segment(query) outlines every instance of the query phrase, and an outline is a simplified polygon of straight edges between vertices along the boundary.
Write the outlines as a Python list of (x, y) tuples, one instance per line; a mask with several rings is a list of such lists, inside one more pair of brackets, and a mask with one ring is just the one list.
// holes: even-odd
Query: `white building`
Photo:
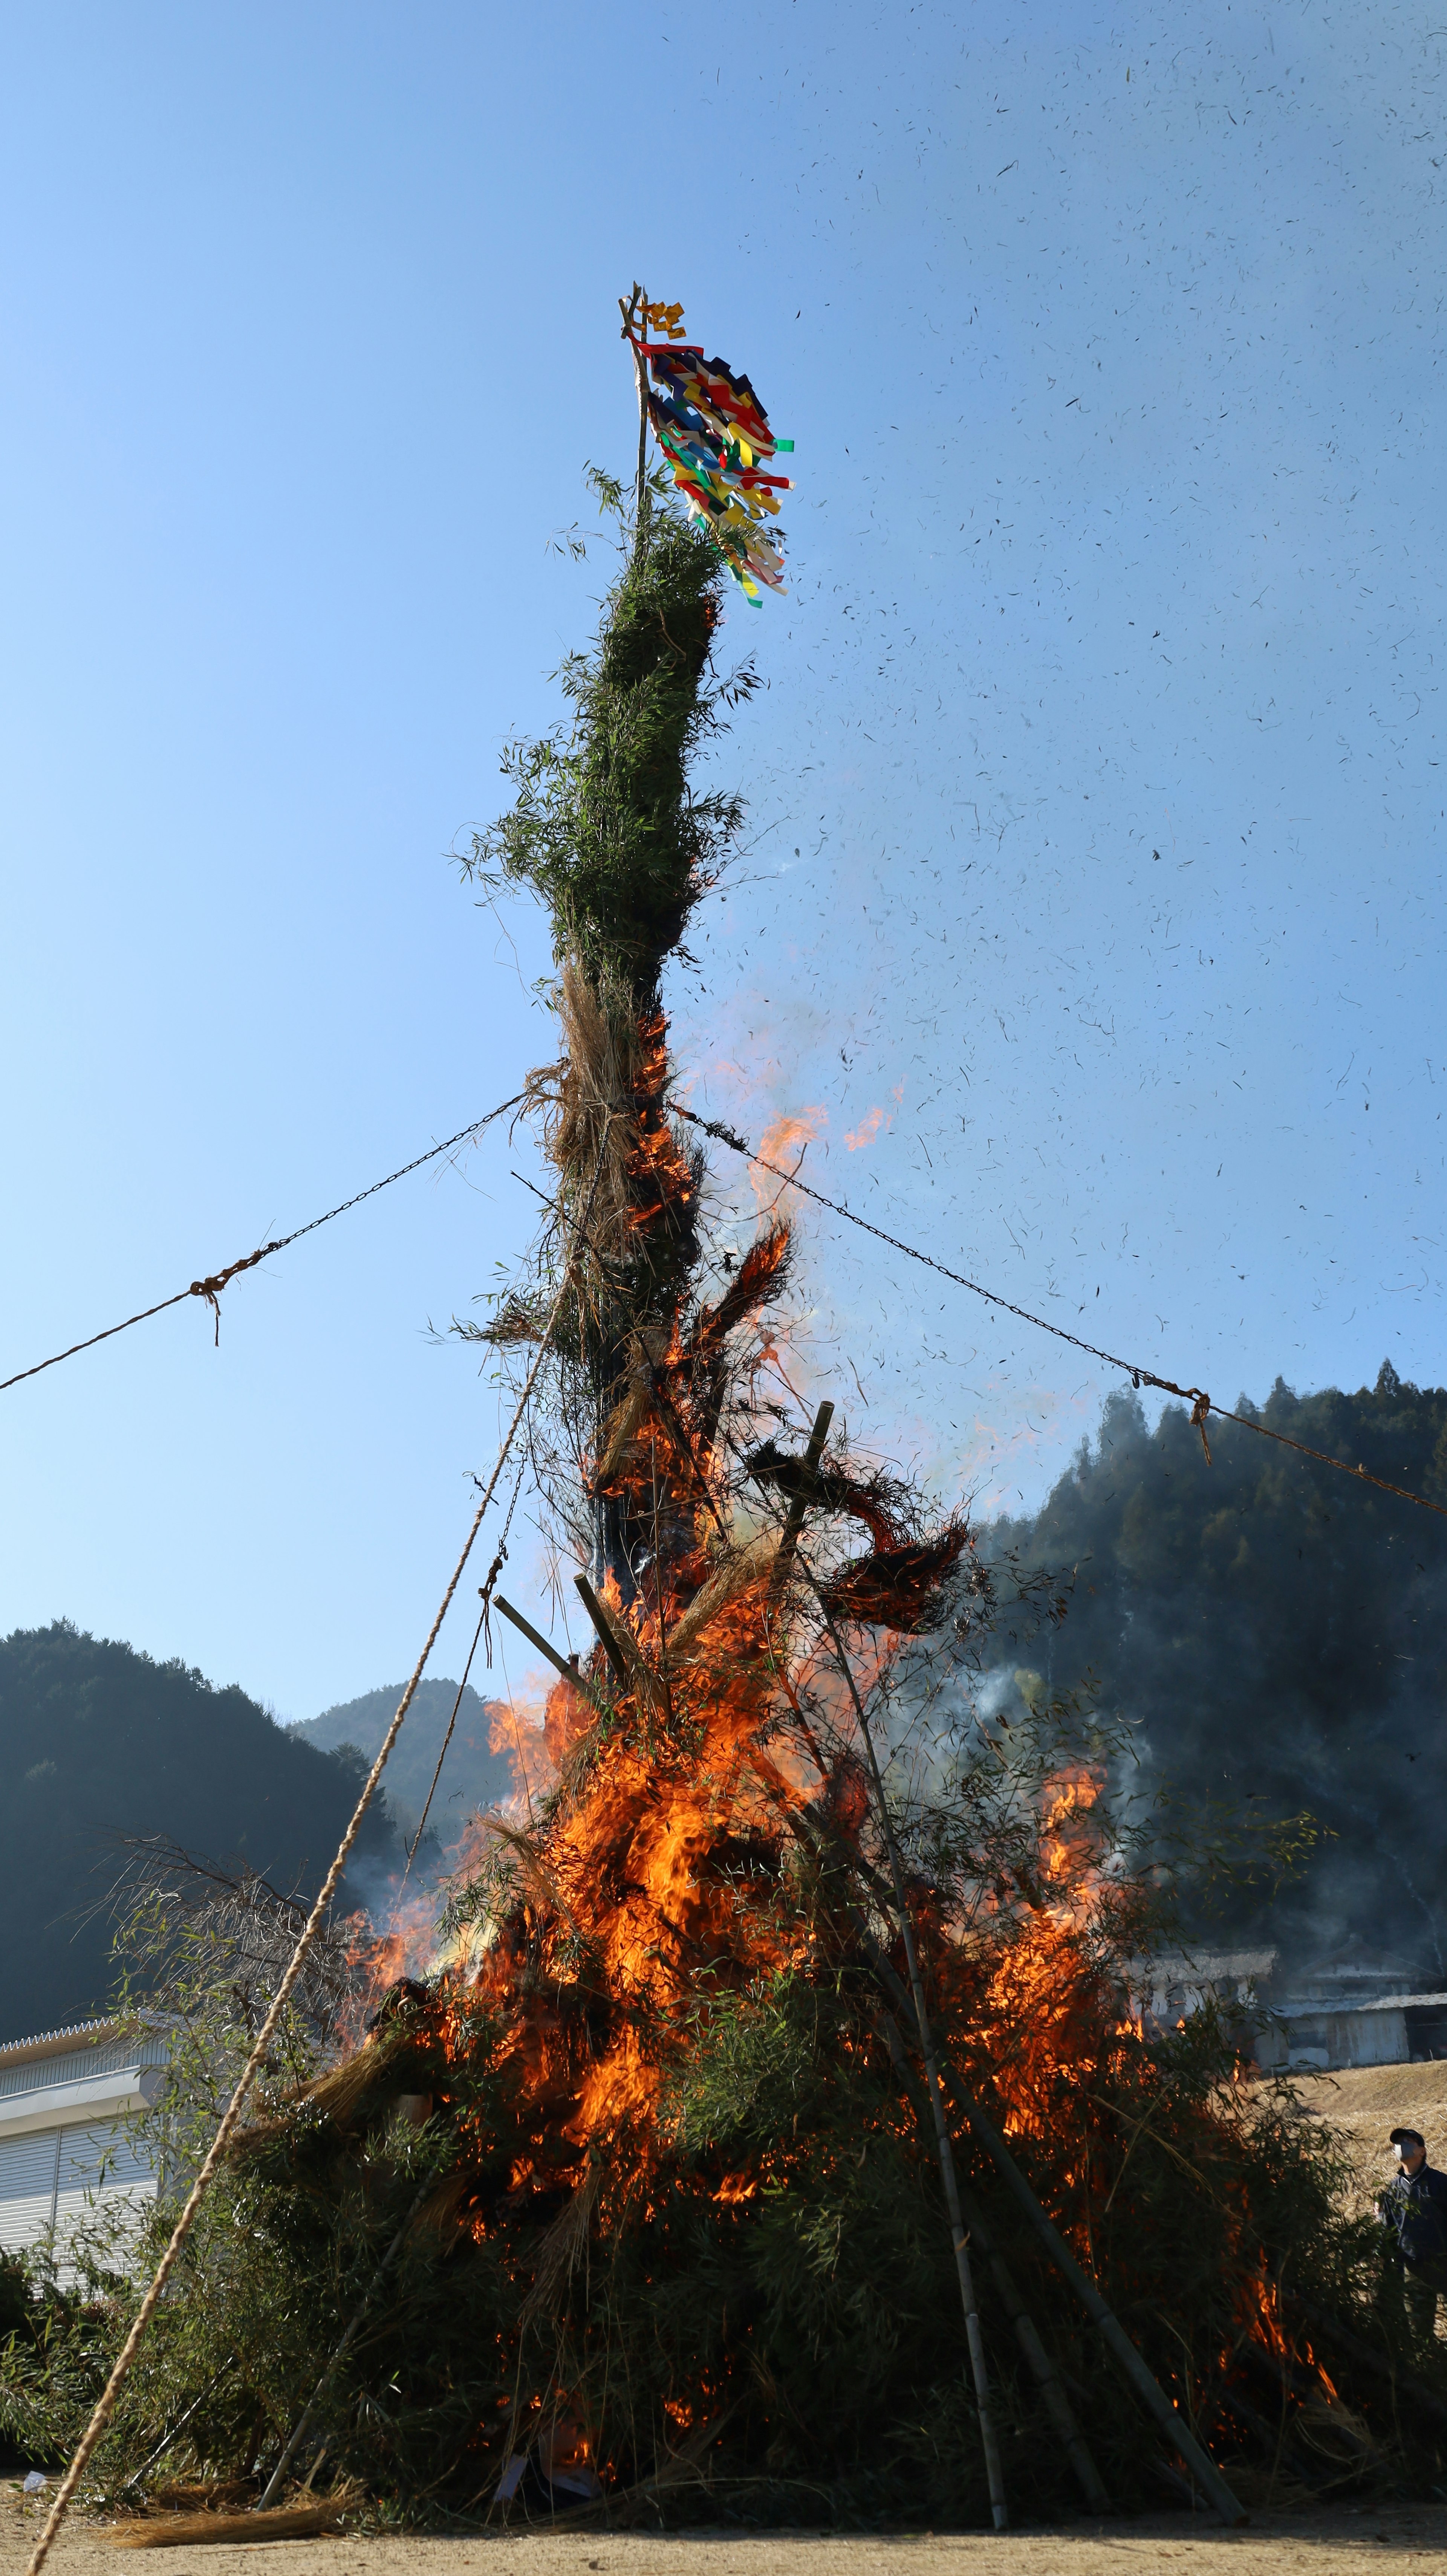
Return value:
[(1275, 1949), (1243, 1950), (1165, 1954), (1127, 1962), (1128, 2011), (1147, 2036), (1160, 2035), (1212, 2002), (1230, 2012), (1250, 2013), (1255, 2009), (1279, 1957)]
[(1402, 2064), (1447, 2057), (1447, 1994), (1402, 1991), (1403, 1961), (1356, 1947), (1281, 1975), (1276, 1950), (1178, 1953), (1131, 1961), (1128, 1970), (1128, 2009), (1147, 2037), (1160, 2036), (1212, 2001), (1231, 2017), (1240, 2016), (1258, 2065), (1265, 2071), (1314, 2072), (1360, 2066)]
[(1282, 2068), (1306, 2073), (1359, 2066), (1418, 2063), (1447, 2055), (1447, 1993), (1381, 1995), (1369, 2001), (1326, 1999), (1310, 1994), (1285, 1996), (1272, 2006), (1273, 2021), (1255, 2040), (1256, 2059), (1267, 2071)]
[(59, 2237), (94, 2205), (135, 2204), (155, 2198), (157, 2173), (137, 2152), (125, 2117), (154, 2101), (161, 2088), (168, 2047), (164, 2033), (129, 2032), (114, 2020), (96, 2020), (32, 2038), (0, 2044), (0, 2252), (21, 2251), (55, 2232)]

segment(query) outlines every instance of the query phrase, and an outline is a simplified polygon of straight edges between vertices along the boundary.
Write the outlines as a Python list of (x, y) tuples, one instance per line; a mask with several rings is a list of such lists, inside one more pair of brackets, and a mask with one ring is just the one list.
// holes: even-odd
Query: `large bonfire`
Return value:
[[(476, 851), (477, 871), (530, 885), (555, 922), (561, 1059), (532, 1082), (557, 1197), (532, 1280), (482, 1327), (505, 1368), (526, 1366), (554, 1315), (529, 1437), (562, 1551), (583, 1573), (591, 1651), (559, 1673), (545, 1712), (553, 1781), (516, 1814), (483, 1821), (418, 1969), (373, 1997), (368, 2030), (341, 2048), (338, 1993), (301, 1998), (264, 2104), (192, 2238), (97, 2465), (112, 2497), (134, 2476), (238, 2506), (286, 2476), (396, 2512), (671, 2519), (984, 2521), (1003, 2492), (1021, 2517), (1158, 2507), (1200, 2492), (1189, 2461), (1127, 2384), (1031, 2212), (1031, 2194), (1196, 2438), (1252, 2498), (1419, 2486), (1438, 2472), (1447, 2387), (1372, 2306), (1367, 2242), (1340, 2213), (1329, 2145), (1290, 2105), (1239, 2081), (1236, 2034), (1209, 2011), (1169, 2033), (1132, 2018), (1130, 1961), (1158, 1943), (1180, 1869), (1123, 1823), (1115, 1749), (1032, 1685), (983, 1716), (969, 1688), (975, 1640), (993, 1620), (1050, 1617), (985, 1567), (962, 1512), (930, 1525), (908, 1486), (846, 1450), (765, 1364), (793, 1249), (787, 1205), (715, 1250), (708, 1169), (673, 1114), (661, 977), (739, 824), (735, 801), (691, 787), (689, 764), (751, 680), (711, 672), (724, 568), (717, 546), (655, 494), (629, 530), (595, 651), (568, 666), (572, 730), (510, 754), (517, 802)], [(130, 2307), (130, 2273), (92, 2247), (11, 2352), (12, 2420), (58, 2442)], [(179, 1938), (153, 1883), (179, 2043), (164, 2117), (175, 2156), (222, 2087), (223, 2061), (265, 1969)], [(924, 2043), (948, 2078), (948, 2151), (975, 2260), (979, 2344), (972, 2363)], [(1006, 2189), (997, 2132), (1027, 2190)]]

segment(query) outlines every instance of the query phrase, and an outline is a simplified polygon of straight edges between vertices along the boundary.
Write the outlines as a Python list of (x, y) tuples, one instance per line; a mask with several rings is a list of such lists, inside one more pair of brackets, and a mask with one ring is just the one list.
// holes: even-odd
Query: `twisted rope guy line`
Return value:
[(1128, 1362), (1016, 1304), (889, 1233), (760, 1154), (726, 1124), (702, 1118), (672, 1099), (668, 1109), (823, 1207), (919, 1263), (1015, 1317), (1132, 1376), (1135, 1387), (1148, 1386), (1173, 1395), (1191, 1404), (1191, 1422), (1199, 1431), (1208, 1464), (1212, 1459), (1205, 1424), (1212, 1413), (1349, 1476), (1447, 1518), (1447, 1507), (1356, 1467), (1214, 1402), (1206, 1391), (1194, 1386), (1182, 1386), (1138, 1364)]
[[(407, 1855), (402, 1884), (403, 1890), (421, 1841), (440, 1779), (477, 1648), (486, 1627), (489, 1638), (489, 1665), (491, 1661), (490, 1609), (495, 1586), (508, 1555), (507, 1539), (520, 1496), (526, 1470), (526, 1460), (517, 1479), (497, 1549), (480, 1592), (481, 1609), (422, 1814)], [(580, 1227), (575, 1237), (576, 1242), (586, 1241)]]
[(360, 1796), (356, 1808), (305, 1925), (252, 2050), (105, 2387), (63, 2479), (25, 2574), (39, 2576), (83, 2472), (113, 2413), (117, 2398), (206, 2192), (223, 2157), (286, 2004), (318, 1932), (464, 1570), (550, 1346), (553, 1329), (571, 1283), (578, 1251), (602, 1175), (610, 1133), (606, 1127), (586, 1205), (573, 1233), (561, 1280), (538, 1348), (490, 1478), (418, 1660)]
[(201, 1297), (211, 1306), (215, 1319), (216, 1342), (219, 1347), (220, 1293), (234, 1278), (360, 1204), (365, 1200), (479, 1133), (508, 1110), (520, 1106), (527, 1095), (522, 1093), (507, 1101), (486, 1116), (285, 1237), (267, 1243), (208, 1277), (192, 1281), (186, 1289), (0, 1382), (0, 1393), (191, 1297)]

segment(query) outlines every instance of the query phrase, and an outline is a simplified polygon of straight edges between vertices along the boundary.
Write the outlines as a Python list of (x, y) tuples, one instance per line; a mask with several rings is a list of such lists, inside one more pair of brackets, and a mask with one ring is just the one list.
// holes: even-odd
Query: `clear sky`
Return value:
[[(529, 988), (548, 960), (538, 917), (477, 911), (446, 854), (499, 808), (498, 746), (553, 719), (549, 672), (590, 631), (608, 555), (572, 564), (555, 535), (586, 514), (584, 461), (627, 467), (635, 414), (614, 300), (638, 276), (755, 385), (797, 450), (788, 600), (731, 616), (725, 650), (755, 648), (768, 683), (719, 755), (752, 804), (748, 852), (674, 992), (677, 1047), (699, 1100), (746, 1126), (805, 1116), (820, 1186), (1104, 1345), (1219, 1394), (1447, 1372), (1443, 1290), (1442, 288), (1447, 168), (1441, 37), (1407, 7), (740, 6), (721, 14), (556, 6), (72, 6), (8, 13), (0, 119), (3, 274), (4, 1259), (0, 1376), (290, 1228), (507, 1096), (552, 1042)], [(497, 1394), (467, 1352), (428, 1336), (518, 1260), (533, 1227), (533, 1146), (498, 1131), (459, 1168), (412, 1178), (228, 1291), (219, 1348), (190, 1304), (3, 1397), (3, 1625), (69, 1616), (305, 1716), (410, 1668), (497, 1438)], [(818, 1221), (810, 1220), (795, 1367), (868, 1439), (985, 1506), (1033, 1500), (1096, 1417), (1109, 1374)], [(513, 1588), (535, 1602), (539, 1569), (522, 1547)], [(458, 1615), (434, 1668), (459, 1669)]]

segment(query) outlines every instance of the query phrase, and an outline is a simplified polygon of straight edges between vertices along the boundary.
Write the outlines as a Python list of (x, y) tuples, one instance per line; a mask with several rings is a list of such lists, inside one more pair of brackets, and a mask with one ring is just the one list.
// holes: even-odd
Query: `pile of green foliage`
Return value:
[(557, 676), (574, 712), (569, 729), (507, 746), (502, 765), (516, 792), (510, 812), (474, 840), (466, 870), (491, 894), (509, 885), (530, 888), (551, 914), (556, 958), (578, 957), (596, 988), (624, 991), (637, 1014), (656, 1008), (663, 961), (678, 948), (695, 905), (716, 880), (742, 819), (741, 801), (725, 789), (697, 793), (688, 774), (701, 746), (722, 722), (721, 713), (756, 685), (748, 666), (712, 690), (703, 685), (727, 570), (714, 541), (676, 507), (650, 508), (637, 534), (627, 531), (620, 486), (596, 470), (589, 479), (621, 532), (622, 567), (605, 600), (597, 642), (591, 652), (569, 654)]

